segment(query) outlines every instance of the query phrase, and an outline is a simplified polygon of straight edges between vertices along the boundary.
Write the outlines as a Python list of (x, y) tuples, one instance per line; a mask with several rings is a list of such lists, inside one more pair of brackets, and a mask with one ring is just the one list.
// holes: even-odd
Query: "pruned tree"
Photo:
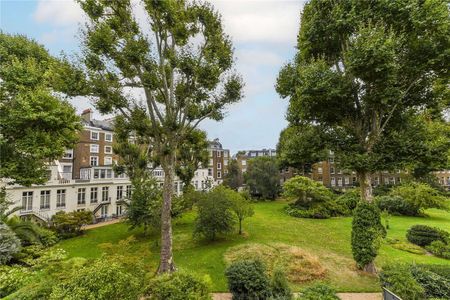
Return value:
[(231, 40), (224, 32), (220, 16), (210, 4), (184, 1), (164, 1), (150, 0), (142, 1), (140, 9), (145, 15), (145, 19), (138, 19), (130, 0), (80, 0), (81, 7), (87, 15), (89, 20), (84, 32), (83, 41), (84, 51), (82, 60), (91, 88), (88, 94), (95, 98), (96, 107), (103, 113), (119, 113), (136, 139), (148, 140), (147, 149), (142, 152), (146, 161), (151, 165), (160, 164), (164, 171), (163, 204), (161, 216), (161, 251), (159, 273), (170, 272), (176, 270), (172, 254), (172, 228), (170, 215), (172, 202), (173, 184), (179, 151), (183, 143), (204, 119), (220, 120), (224, 117), (223, 111), (226, 106), (241, 99), (242, 80), (233, 72), (233, 50)]

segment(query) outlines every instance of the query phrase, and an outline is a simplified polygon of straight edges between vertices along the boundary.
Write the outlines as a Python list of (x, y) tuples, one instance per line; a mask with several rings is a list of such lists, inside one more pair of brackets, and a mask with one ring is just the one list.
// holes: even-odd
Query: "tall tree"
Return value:
[(236, 159), (232, 159), (229, 163), (228, 168), (228, 173), (225, 175), (223, 184), (226, 186), (230, 187), (232, 189), (237, 191), (243, 184), (243, 175), (241, 170)]
[(63, 94), (57, 93), (65, 89), (61, 84), (61, 78), (65, 77), (65, 84), (73, 84), (74, 88), (78, 85), (73, 83), (73, 76), (65, 76), (70, 73), (76, 76), (77, 72), (67, 72), (73, 69), (66, 61), (51, 56), (45, 48), (34, 41), (18, 35), (14, 36), (0, 32), (0, 155), (1, 159), (0, 170), (0, 178), (8, 178), (12, 180), (8, 183), (16, 183), (24, 185), (39, 184), (45, 183), (48, 179), (48, 173), (47, 163), (52, 160), (60, 158), (67, 148), (71, 148), (78, 138), (77, 132), (81, 127), (74, 109), (66, 100)]
[(225, 106), (240, 100), (242, 84), (240, 77), (233, 73), (233, 48), (229, 37), (224, 33), (221, 18), (211, 5), (203, 3), (170, 0), (166, 1), (146, 0), (141, 3), (145, 18), (138, 18), (129, 0), (80, 0), (81, 7), (87, 15), (89, 20), (83, 37), (84, 53), (83, 62), (91, 88), (90, 95), (95, 98), (97, 108), (103, 113), (119, 113), (136, 138), (148, 140), (148, 149), (144, 152), (145, 158), (151, 165), (160, 164), (164, 171), (163, 204), (161, 216), (161, 249), (159, 273), (175, 271), (172, 251), (172, 240), (171, 209), (174, 177), (178, 153), (182, 144), (203, 119), (222, 120)]
[(274, 157), (263, 156), (261, 157), (257, 157), (249, 160), (246, 173), (244, 174), (245, 180), (251, 194), (257, 196), (267, 199), (274, 199), (277, 197), (280, 190), (280, 177), (279, 168), (276, 161)]
[[(450, 32), (449, 9), (446, 0), (424, 1), (407, 0), (385, 1), (354, 1), (312, 0), (304, 6), (298, 38), (298, 52), (293, 62), (285, 66), (280, 72), (277, 84), (277, 90), (281, 96), (289, 98), (288, 120), (290, 124), (307, 123), (320, 126), (327, 137), (330, 148), (335, 151), (342, 164), (358, 173), (363, 199), (372, 202), (371, 172), (402, 167), (421, 149), (420, 143), (410, 138), (416, 130), (414, 123), (415, 117), (426, 108), (433, 108), (438, 115), (442, 112), (441, 97), (443, 90), (448, 89)], [(438, 84), (447, 88), (440, 89), (432, 88)]]

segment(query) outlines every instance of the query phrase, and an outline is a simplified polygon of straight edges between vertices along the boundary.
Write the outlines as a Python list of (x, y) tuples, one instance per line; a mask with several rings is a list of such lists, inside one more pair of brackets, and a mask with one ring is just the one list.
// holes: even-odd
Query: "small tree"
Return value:
[(52, 216), (51, 221), (53, 227), (60, 236), (64, 238), (71, 237), (81, 234), (81, 230), (82, 226), (93, 223), (93, 217), (92, 212), (88, 211), (75, 211), (67, 213), (63, 211), (61, 211), (56, 213), (56, 214)]
[(235, 219), (231, 210), (232, 204), (228, 196), (228, 192), (224, 186), (218, 186), (211, 191), (197, 203), (198, 213), (195, 224), (194, 235), (197, 236), (203, 236), (211, 240), (215, 240), (218, 234), (228, 233), (232, 231), (235, 223)]
[(14, 233), (14, 232), (9, 229), (9, 227), (4, 224), (0, 223), (0, 264), (6, 264), (13, 256), (15, 254), (19, 252), (21, 248), (21, 244), (20, 241)]
[(278, 166), (275, 158), (263, 156), (264, 157), (258, 157), (248, 160), (247, 172), (245, 174), (245, 181), (249, 189), (250, 193), (254, 196), (258, 196), (267, 199), (275, 199), (278, 195), (280, 188), (280, 175)]
[(271, 280), (271, 287), (272, 299), (277, 300), (289, 300), (293, 299), (293, 296), (287, 280), (285, 274), (282, 269), (278, 268), (274, 270)]
[(362, 269), (367, 272), (374, 273), (376, 270), (373, 262), (378, 252), (378, 250), (381, 244), (381, 239), (387, 234), (381, 222), (379, 209), (374, 204), (363, 201), (357, 204), (354, 214), (352, 224), (352, 228), (351, 241), (353, 257), (357, 264), (358, 268)]
[(239, 226), (239, 233), (241, 236), (242, 232), (242, 223), (245, 218), (250, 217), (254, 215), (254, 211), (252, 206), (250, 202), (246, 199), (239, 193), (235, 191), (231, 190), (227, 190), (227, 197), (230, 199), (231, 203), (231, 208), (232, 210), (235, 214), (238, 220)]
[(225, 176), (224, 179), (223, 184), (234, 190), (238, 190), (243, 184), (243, 177), (242, 172), (240, 168), (236, 159), (232, 159), (229, 163), (228, 168), (228, 172)]
[(283, 186), (283, 196), (291, 199), (295, 200), (295, 205), (301, 207), (308, 208), (317, 203), (330, 201), (333, 197), (333, 193), (327, 188), (324, 185), (309, 178), (301, 176), (297, 176), (292, 178), (285, 182)]

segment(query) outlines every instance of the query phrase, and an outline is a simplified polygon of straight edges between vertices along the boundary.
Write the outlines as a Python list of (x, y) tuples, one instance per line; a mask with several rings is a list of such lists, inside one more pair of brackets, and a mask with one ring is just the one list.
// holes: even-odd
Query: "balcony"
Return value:
[(115, 174), (115, 173), (112, 167), (106, 167), (108, 166), (103, 167), (100, 166), (96, 167), (91, 167), (81, 168), (80, 171), (80, 177), (79, 181), (97, 181), (108, 180), (119, 179), (128, 180), (128, 177), (123, 174), (119, 174), (121, 175)]

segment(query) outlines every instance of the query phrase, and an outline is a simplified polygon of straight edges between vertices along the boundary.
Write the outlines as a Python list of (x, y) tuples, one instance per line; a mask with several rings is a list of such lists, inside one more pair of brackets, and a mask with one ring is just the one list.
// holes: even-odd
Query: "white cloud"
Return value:
[(82, 10), (79, 5), (75, 1), (71, 0), (39, 0), (36, 11), (34, 12), (33, 16), (36, 21), (40, 23), (48, 23), (57, 26), (72, 26), (83, 20), (84, 14)]
[(261, 66), (277, 66), (282, 64), (284, 60), (283, 58), (274, 52), (269, 51), (261, 49), (254, 49), (250, 50), (246, 49), (237, 50), (236, 54), (237, 60), (239, 65), (248, 66), (246, 65), (252, 66), (256, 65)]

